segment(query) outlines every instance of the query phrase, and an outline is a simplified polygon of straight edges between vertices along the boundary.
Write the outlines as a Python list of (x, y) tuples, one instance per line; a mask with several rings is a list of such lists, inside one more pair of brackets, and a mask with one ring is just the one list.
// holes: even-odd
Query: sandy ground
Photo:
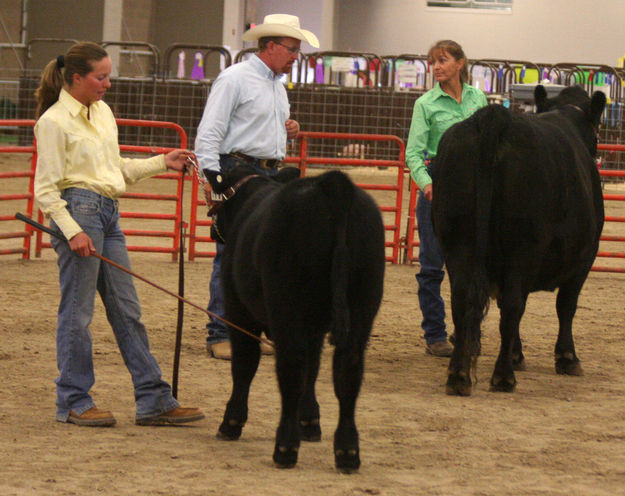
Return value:
[[(190, 426), (161, 428), (134, 426), (134, 406), (131, 384), (99, 301), (92, 326), (96, 380), (92, 393), (99, 407), (114, 411), (118, 422), (113, 429), (82, 428), (54, 421), (55, 329), (58, 294), (57, 270), (53, 251), (45, 250), (42, 258), (23, 262), (14, 254), (0, 258), (0, 373), (5, 385), (0, 390), (0, 493), (10, 495), (35, 494), (300, 495), (349, 496), (372, 495), (625, 495), (625, 360), (622, 355), (625, 312), (623, 301), (624, 275), (592, 272), (583, 289), (574, 326), (576, 346), (586, 374), (582, 377), (562, 377), (554, 373), (553, 348), (556, 336), (555, 293), (531, 294), (521, 328), (528, 370), (517, 374), (518, 388), (512, 395), (487, 391), (499, 344), (496, 305), (487, 317), (474, 394), (467, 398), (445, 396), (446, 360), (425, 355), (416, 293), (415, 266), (387, 266), (383, 304), (368, 348), (365, 378), (357, 409), (362, 465), (358, 474), (345, 475), (335, 472), (331, 441), (337, 418), (337, 404), (331, 385), (331, 346), (325, 347), (317, 389), (321, 410), (322, 442), (302, 444), (297, 467), (288, 471), (273, 468), (271, 458), (279, 413), (279, 401), (272, 357), (263, 357), (251, 391), (249, 421), (239, 442), (223, 442), (215, 437), (230, 390), (229, 363), (208, 358), (205, 349), (205, 314), (186, 306), (179, 389), (181, 403), (201, 407), (207, 418)], [(152, 347), (166, 378), (171, 378), (176, 321), (177, 300), (140, 281), (136, 282)], [(179, 268), (167, 255), (130, 253), (134, 271), (175, 292)], [(210, 259), (186, 263), (186, 297), (202, 306), (207, 302)], [(442, 293), (449, 302), (447, 280)], [(16, 207), (2, 206), (1, 214)]]

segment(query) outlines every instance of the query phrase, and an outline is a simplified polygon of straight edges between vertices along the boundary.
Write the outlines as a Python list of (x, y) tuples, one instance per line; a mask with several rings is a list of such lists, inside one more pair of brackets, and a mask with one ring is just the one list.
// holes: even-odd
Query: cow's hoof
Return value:
[(335, 449), (335, 462), (336, 468), (339, 472), (347, 474), (357, 472), (360, 466), (359, 450), (360, 449), (356, 448), (344, 450), (342, 449)]
[(244, 422), (240, 422), (234, 419), (231, 419), (227, 421), (225, 419), (220, 426), (217, 434), (217, 438), (224, 440), (228, 440), (230, 441), (237, 440), (241, 437), (242, 430), (245, 424)]
[(470, 396), (472, 391), (472, 387), (470, 378), (464, 373), (460, 373), (456, 374), (449, 374), (446, 385), (446, 394), (451, 395)]
[(321, 430), (318, 417), (317, 419), (305, 420), (300, 420), (300, 440), (311, 442), (317, 442), (321, 441)]
[(493, 375), (490, 382), (490, 392), (513, 392), (516, 386), (516, 379), (512, 376), (505, 378), (501, 377), (497, 375)]
[(520, 357), (519, 359), (515, 359), (513, 358), (512, 362), (514, 371), (526, 371), (527, 369), (526, 363), (524, 357)]
[(557, 359), (556, 358), (555, 369), (557, 374), (566, 375), (579, 376), (583, 376), (583, 370), (580, 363), (579, 359), (573, 359), (573, 360), (566, 358), (562, 357)]
[(296, 466), (298, 455), (298, 447), (291, 447), (281, 446), (276, 444), (273, 456), (274, 465), (278, 468), (292, 468)]

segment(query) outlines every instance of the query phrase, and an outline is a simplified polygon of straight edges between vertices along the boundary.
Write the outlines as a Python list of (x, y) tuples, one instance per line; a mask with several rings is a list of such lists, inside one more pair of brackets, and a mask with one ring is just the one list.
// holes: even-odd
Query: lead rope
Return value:
[[(274, 344), (270, 341), (262, 337), (257, 336), (246, 330), (219, 316), (212, 312), (205, 310), (207, 314), (221, 321), (235, 329), (258, 341), (267, 345), (273, 348), (275, 348)], [(203, 186), (208, 182), (207, 181), (195, 159), (193, 157), (189, 156), (187, 160), (192, 164), (196, 177), (203, 191), (207, 206), (209, 210), (212, 202)]]
[[(119, 264), (103, 256), (96, 252), (92, 252), (90, 255), (132, 276), (181, 301), (190, 305), (198, 310), (203, 312), (210, 316), (218, 319), (252, 338), (271, 346), (274, 345), (267, 340), (254, 335), (248, 331), (209, 311), (205, 308), (169, 290), (146, 278)], [(25, 222), (37, 229), (50, 235), (64, 242), (68, 242), (62, 234), (47, 227), (28, 217), (21, 213), (17, 212), (14, 217)]]
[[(178, 248), (179, 252), (178, 261), (179, 266), (178, 293), (181, 298), (184, 298), (184, 253), (185, 249), (184, 238), (183, 199), (184, 192), (186, 168), (181, 171), (180, 204), (179, 216), (179, 244)], [(184, 300), (179, 298), (177, 312), (177, 324), (173, 365), (172, 388), (172, 396), (177, 399), (178, 387), (178, 382), (181, 348), (182, 335), (184, 315)]]

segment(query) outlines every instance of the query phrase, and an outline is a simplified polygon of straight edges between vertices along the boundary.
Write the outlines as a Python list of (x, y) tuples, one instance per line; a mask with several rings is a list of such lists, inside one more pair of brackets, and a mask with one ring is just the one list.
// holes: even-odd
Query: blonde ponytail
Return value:
[(58, 60), (56, 57), (47, 64), (42, 73), (39, 86), (35, 93), (37, 103), (36, 120), (52, 105), (57, 101), (64, 82), (63, 77), (62, 68), (59, 68)]
[(72, 46), (64, 56), (60, 56), (52, 60), (47, 64), (42, 73), (39, 86), (35, 93), (37, 103), (36, 120), (51, 106), (58, 100), (60, 92), (64, 85), (68, 88), (72, 87), (74, 73), (85, 76), (93, 70), (93, 62), (96, 62), (108, 56), (107, 52), (98, 44), (91, 42), (81, 42)]

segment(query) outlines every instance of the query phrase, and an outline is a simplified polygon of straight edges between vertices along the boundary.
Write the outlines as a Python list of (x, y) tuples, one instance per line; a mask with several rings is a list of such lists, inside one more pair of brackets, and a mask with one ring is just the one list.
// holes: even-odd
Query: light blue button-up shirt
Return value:
[(290, 106), (284, 85), (280, 80), (281, 74), (277, 75), (255, 54), (247, 60), (229, 67), (222, 71), (213, 83), (197, 133), (194, 150), (202, 169), (219, 170), (219, 154), (238, 152), (260, 159), (284, 159), (286, 152), (286, 130), (285, 123), (290, 113)]

